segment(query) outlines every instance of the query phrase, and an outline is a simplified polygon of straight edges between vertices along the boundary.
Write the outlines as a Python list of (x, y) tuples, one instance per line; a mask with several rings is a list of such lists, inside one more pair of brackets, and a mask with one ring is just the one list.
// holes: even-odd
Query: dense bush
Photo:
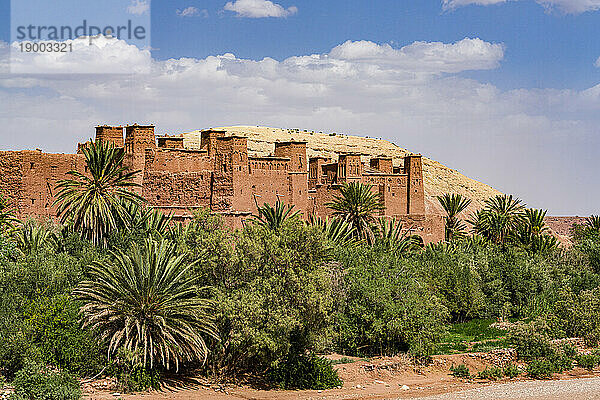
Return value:
[[(318, 341), (327, 336), (327, 331), (331, 324), (333, 307), (331, 249), (320, 230), (293, 219), (275, 231), (261, 226), (251, 225), (236, 233), (228, 232), (212, 215), (199, 215), (195, 223), (184, 232), (185, 238), (180, 243), (188, 252), (189, 257), (201, 259), (196, 270), (212, 288), (213, 297), (217, 306), (217, 318), (222, 348), (213, 352), (211, 360), (215, 372), (263, 371), (281, 362), (291, 355), (303, 353), (307, 349), (314, 349)], [(206, 244), (217, 251), (211, 255), (205, 251)]]
[(553, 307), (553, 312), (551, 316), (548, 320), (554, 332), (561, 336), (578, 337), (583, 337), (586, 341), (588, 345), (594, 346), (600, 344), (600, 288), (596, 288), (591, 290), (583, 290), (576, 294), (574, 293), (573, 289), (565, 288), (558, 294), (556, 303)]
[(94, 250), (78, 244), (67, 237), (62, 246), (69, 250), (54, 252), (43, 250), (27, 254), (0, 259), (0, 367), (10, 379), (19, 369), (24, 367), (27, 360), (60, 367), (78, 375), (85, 376), (99, 371), (105, 363), (103, 348), (99, 346), (93, 333), (83, 330), (80, 325), (78, 312), (79, 304), (68, 295), (83, 275), (86, 263), (99, 255)]
[(269, 375), (272, 382), (276, 384), (282, 389), (329, 389), (344, 385), (343, 382), (339, 377), (330, 360), (311, 354), (309, 355), (293, 355), (289, 357), (281, 363), (275, 366)]
[(587, 370), (592, 370), (600, 364), (600, 358), (598, 355), (592, 354), (588, 354), (590, 355), (579, 355), (576, 357), (577, 365), (582, 368), (589, 369)]
[(340, 351), (353, 355), (395, 354), (401, 351), (409, 351), (418, 356), (426, 356), (432, 353), (435, 344), (445, 331), (448, 312), (434, 291), (429, 288), (419, 278), (416, 270), (399, 255), (381, 250), (360, 246), (353, 248), (339, 250), (338, 257), (344, 270), (335, 327), (337, 336), (337, 345)]
[(111, 361), (106, 373), (115, 377), (118, 382), (120, 390), (124, 392), (137, 392), (146, 390), (151, 388), (159, 390), (160, 386), (160, 371), (156, 369), (152, 370), (144, 366), (140, 361), (139, 355), (131, 351), (121, 348), (116, 355)]
[(555, 357), (556, 351), (552, 345), (546, 333), (547, 328), (543, 321), (538, 320), (528, 324), (522, 324), (514, 329), (510, 336), (510, 340), (517, 352), (517, 357), (522, 360), (528, 361), (540, 358), (551, 357)]
[(29, 364), (19, 371), (18, 371), (12, 383), (15, 389), (14, 394), (9, 398), (12, 400), (28, 400), (32, 399), (41, 400), (77, 400), (81, 398), (81, 391), (78, 381), (66, 372), (60, 371), (46, 367), (40, 364)]
[(547, 359), (541, 358), (543, 359), (538, 359), (534, 360), (528, 364), (527, 369), (527, 375), (532, 378), (537, 379), (546, 379), (550, 378), (555, 371), (555, 367), (553, 363)]
[(484, 370), (479, 372), (478, 374), (478, 378), (482, 379), (491, 380), (496, 380), (501, 379), (504, 375), (504, 370), (498, 367), (488, 367)]
[(514, 364), (509, 364), (503, 369), (503, 373), (505, 377), (512, 378), (510, 379), (515, 378), (520, 375), (521, 372), (519, 368)]

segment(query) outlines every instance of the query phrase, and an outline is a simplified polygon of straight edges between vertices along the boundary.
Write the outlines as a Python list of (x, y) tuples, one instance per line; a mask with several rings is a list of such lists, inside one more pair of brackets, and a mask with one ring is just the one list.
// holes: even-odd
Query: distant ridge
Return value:
[[(333, 134), (293, 129), (283, 129), (266, 127), (246, 126), (215, 127), (214, 129), (225, 130), (228, 135), (240, 135), (248, 138), (248, 150), (250, 155), (262, 156), (271, 154), (277, 141), (298, 140), (307, 141), (308, 157), (321, 156), (337, 158), (336, 153), (351, 152), (357, 152), (363, 154), (363, 161), (367, 161), (374, 156), (384, 155), (393, 157), (395, 166), (401, 165), (405, 155), (411, 152), (385, 140), (341, 134)], [(481, 207), (486, 199), (501, 193), (488, 185), (467, 177), (460, 173), (424, 156), (423, 163), (425, 186), (425, 204), (427, 213), (438, 214), (444, 214), (435, 196), (447, 193), (459, 193), (474, 201), (464, 216)], [(200, 130), (183, 134), (185, 147), (196, 148), (200, 146)]]

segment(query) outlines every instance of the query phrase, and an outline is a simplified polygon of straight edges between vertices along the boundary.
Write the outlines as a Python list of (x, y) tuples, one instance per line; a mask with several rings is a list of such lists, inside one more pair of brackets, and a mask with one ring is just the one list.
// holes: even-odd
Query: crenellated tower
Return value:
[[(141, 125), (136, 124), (126, 126), (125, 131), (126, 132), (124, 145), (125, 149), (125, 166), (134, 171), (139, 171), (134, 178), (134, 182), (142, 186), (144, 175), (144, 171), (146, 160), (146, 152), (148, 151), (152, 152), (156, 150), (155, 127), (154, 125)], [(141, 194), (141, 188), (137, 187), (135, 191)]]

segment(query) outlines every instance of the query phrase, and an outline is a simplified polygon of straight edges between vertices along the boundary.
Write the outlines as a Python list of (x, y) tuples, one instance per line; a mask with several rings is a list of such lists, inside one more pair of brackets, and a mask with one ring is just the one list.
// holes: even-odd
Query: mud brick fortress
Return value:
[[(150, 205), (179, 220), (190, 218), (196, 208), (208, 208), (224, 217), (231, 227), (240, 227), (256, 213), (258, 204), (280, 202), (294, 205), (306, 219), (309, 215), (325, 217), (332, 215), (326, 204), (332, 200), (343, 183), (360, 182), (371, 185), (373, 191), (378, 193), (385, 208), (380, 215), (402, 220), (404, 227), (423, 237), (425, 243), (443, 240), (443, 220), (439, 215), (425, 215), (424, 187), (421, 155), (405, 156), (403, 166), (394, 166), (391, 158), (381, 156), (365, 161), (360, 154), (339, 154), (337, 161), (320, 157), (307, 159), (307, 142), (296, 141), (276, 142), (271, 156), (253, 157), (248, 155), (247, 138), (228, 134), (224, 131), (206, 130), (201, 132), (200, 148), (185, 148), (183, 135), (156, 137), (154, 126), (136, 125), (127, 126), (96, 126), (96, 141), (110, 142), (125, 150), (125, 167), (141, 171), (135, 178), (140, 187), (136, 189)], [(77, 154), (50, 154), (39, 151), (0, 151), (0, 191), (17, 210), (19, 217), (53, 218), (57, 215), (53, 205), (57, 182), (68, 177), (67, 172), (73, 170), (85, 173), (87, 168), (80, 148), (86, 144), (79, 144)]]

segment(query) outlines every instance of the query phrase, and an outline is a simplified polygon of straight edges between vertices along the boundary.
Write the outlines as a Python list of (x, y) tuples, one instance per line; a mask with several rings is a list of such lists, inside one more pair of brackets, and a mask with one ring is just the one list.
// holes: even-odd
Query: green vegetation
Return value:
[(68, 172), (74, 179), (62, 180), (57, 185), (56, 204), (63, 223), (72, 225), (74, 230), (96, 245), (104, 245), (109, 234), (117, 230), (119, 224), (122, 224), (126, 216), (126, 204), (131, 203), (140, 203), (143, 198), (127, 189), (138, 186), (132, 181), (138, 171), (128, 171), (123, 165), (125, 151), (107, 142), (88, 142), (83, 150), (89, 175), (76, 171)]
[(474, 319), (467, 322), (451, 324), (449, 331), (444, 334), (436, 346), (433, 354), (447, 354), (460, 353), (468, 351), (487, 351), (498, 348), (503, 348), (507, 347), (506, 333), (507, 332), (490, 326), (496, 321), (493, 319)]
[(109, 354), (122, 348), (135, 354), (133, 361), (152, 370), (157, 364), (168, 369), (173, 362), (177, 370), (181, 361), (206, 360), (208, 352), (204, 336), (216, 336), (211, 310), (213, 304), (199, 295), (202, 289), (197, 286), (198, 277), (189, 273), (195, 264), (184, 262), (185, 254), (177, 255), (173, 244), (166, 241), (157, 242), (148, 238), (141, 246), (134, 243), (128, 253), (117, 251), (110, 253), (115, 262), (93, 262), (88, 271), (89, 280), (82, 281), (73, 293), (84, 303), (82, 310), (84, 326), (101, 333), (100, 339), (108, 343)]
[(39, 364), (29, 364), (18, 372), (13, 381), (15, 392), (10, 398), (12, 400), (27, 400), (31, 399), (42, 400), (77, 400), (81, 398), (81, 390), (77, 381), (69, 373), (54, 370)]
[(471, 201), (458, 194), (446, 194), (443, 196), (436, 196), (446, 214), (445, 221), (445, 241), (450, 242), (461, 237), (465, 234), (466, 228), (466, 224), (458, 218), (459, 214), (463, 212), (471, 203)]
[(462, 364), (461, 364), (457, 366), (454, 366), (454, 365), (450, 367), (451, 375), (457, 378), (471, 379), (471, 374), (469, 369), (466, 365)]
[(270, 379), (282, 389), (328, 389), (335, 388), (343, 384), (342, 380), (338, 377), (337, 372), (332, 368), (333, 363), (325, 358), (312, 354), (308, 355), (298, 355), (290, 357), (273, 369), (270, 374)]
[(353, 229), (357, 238), (364, 239), (372, 234), (372, 228), (375, 221), (375, 214), (379, 211), (383, 209), (378, 193), (374, 193), (371, 186), (356, 182), (345, 184), (340, 190), (340, 194), (336, 195), (334, 199), (328, 206), (333, 211), (333, 215), (349, 223), (351, 228)]
[(589, 369), (587, 370), (592, 370), (597, 367), (600, 363), (600, 358), (599, 356), (594, 354), (589, 354), (591, 355), (580, 355), (576, 357), (577, 364), (582, 368)]
[(521, 374), (521, 372), (518, 367), (514, 364), (508, 364), (503, 370), (503, 374), (507, 377), (512, 379), (515, 378)]
[[(348, 361), (348, 356), (369, 357), (405, 352), (425, 363), (432, 354), (514, 347), (531, 377), (544, 378), (572, 368), (574, 360), (585, 369), (598, 366), (598, 356), (579, 356), (574, 348), (552, 346), (551, 339), (578, 336), (593, 346), (600, 344), (600, 233), (596, 216), (573, 231), (573, 248), (559, 249), (544, 224), (545, 211), (529, 209), (519, 200), (507, 195), (493, 198), (465, 223), (458, 218), (470, 202), (459, 196), (439, 197), (447, 214), (446, 242), (427, 246), (407, 232), (401, 221), (379, 218), (380, 200), (368, 185), (356, 183), (345, 186), (331, 204), (334, 219), (304, 221), (288, 206), (278, 203), (259, 207), (259, 215), (236, 232), (226, 227), (219, 215), (199, 209), (192, 220), (182, 224), (140, 203), (140, 198), (127, 190), (133, 187), (131, 177), (122, 167), (123, 153), (105, 144), (89, 144), (85, 151), (90, 176), (73, 174), (76, 180), (59, 182), (61, 223), (16, 220), (6, 202), (0, 201), (0, 349), (0, 374), (15, 385), (21, 398), (38, 398), (36, 392), (71, 400), (80, 395), (72, 377), (89, 377), (102, 373), (117, 377), (124, 392), (158, 388), (164, 375), (197, 371), (216, 378), (253, 375), (281, 388), (327, 389), (341, 384), (335, 365)], [(484, 379), (518, 376), (520, 370), (514, 364), (503, 369), (489, 368), (478, 375)], [(508, 333), (490, 326), (496, 320), (518, 322)], [(452, 368), (452, 374), (465, 379), (472, 375), (464, 364)], [(332, 352), (347, 356), (334, 363), (316, 355)]]
[(503, 378), (504, 374), (504, 370), (498, 367), (488, 367), (484, 370), (479, 372), (478, 374), (478, 378), (480, 379), (493, 380), (497, 380)]

